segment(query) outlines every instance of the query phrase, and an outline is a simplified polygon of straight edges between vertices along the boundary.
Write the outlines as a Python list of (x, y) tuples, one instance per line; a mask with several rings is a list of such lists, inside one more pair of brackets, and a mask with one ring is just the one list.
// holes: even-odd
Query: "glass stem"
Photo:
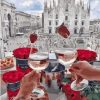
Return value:
[(40, 75), (41, 77), (40, 73), (41, 74), (39, 70), (35, 72), (38, 74), (39, 74), (39, 81), (37, 83), (37, 87), (40, 86)]
[(33, 44), (34, 43), (31, 43), (30, 52), (31, 55)]

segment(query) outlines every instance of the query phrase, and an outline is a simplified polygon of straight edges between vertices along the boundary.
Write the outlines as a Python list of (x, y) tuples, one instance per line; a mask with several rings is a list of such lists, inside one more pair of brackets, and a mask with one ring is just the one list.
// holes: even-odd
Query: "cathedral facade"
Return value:
[(56, 30), (57, 27), (63, 23), (66, 25), (69, 30), (71, 34), (88, 34), (89, 32), (89, 28), (90, 12), (90, 5), (89, 1), (88, 3), (86, 3), (82, 0), (80, 0), (77, 4), (75, 0), (58, 0), (58, 4), (56, 4), (55, 0), (53, 0), (49, 3), (49, 7), (48, 5), (48, 1), (46, 0), (44, 3), (44, 8), (43, 19), (44, 33), (49, 33), (54, 34)]

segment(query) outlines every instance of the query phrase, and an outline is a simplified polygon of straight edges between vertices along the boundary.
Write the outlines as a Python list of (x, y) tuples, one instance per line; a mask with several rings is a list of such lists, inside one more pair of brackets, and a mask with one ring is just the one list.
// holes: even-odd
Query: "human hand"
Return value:
[(71, 72), (75, 74), (77, 79), (77, 83), (79, 83), (81, 81), (83, 80), (81, 79), (94, 80), (94, 76), (95, 77), (93, 73), (94, 73), (95, 70), (92, 65), (85, 61), (80, 61), (72, 65), (70, 69), (68, 70)]
[[(16, 96), (16, 98), (27, 98), (35, 87), (37, 87), (37, 84), (39, 82), (39, 74), (36, 73), (36, 72), (33, 71), (27, 74), (23, 78), (21, 82), (20, 89), (18, 95)], [(19, 99), (15, 99), (15, 100), (19, 100)], [(25, 99), (26, 100), (26, 99)], [(28, 100), (28, 99), (27, 100)]]

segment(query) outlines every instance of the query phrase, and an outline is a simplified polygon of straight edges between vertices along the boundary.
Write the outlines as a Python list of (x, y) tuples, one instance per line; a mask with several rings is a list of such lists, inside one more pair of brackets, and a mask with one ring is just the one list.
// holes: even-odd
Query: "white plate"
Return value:
[(36, 94), (38, 99), (39, 98), (40, 98), (45, 94), (43, 90), (39, 88), (35, 88), (37, 89), (33, 89), (32, 93)]
[(71, 89), (75, 91), (80, 91), (87, 87), (88, 85), (88, 80), (84, 79), (80, 82), (80, 84), (84, 83), (84, 85), (80, 88), (78, 87), (77, 89), (76, 84), (76, 80), (71, 83)]
[(13, 57), (14, 65), (15, 66), (7, 68), (0, 70), (0, 74), (2, 74), (6, 72), (13, 71), (11, 70), (16, 70), (16, 59), (14, 58)]

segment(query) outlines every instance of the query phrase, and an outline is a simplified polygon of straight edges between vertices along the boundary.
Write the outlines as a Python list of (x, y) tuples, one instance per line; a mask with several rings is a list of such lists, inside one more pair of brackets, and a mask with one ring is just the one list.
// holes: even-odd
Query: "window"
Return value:
[(65, 16), (65, 20), (68, 20), (68, 16)]
[(84, 28), (82, 26), (79, 33), (82, 34), (84, 33)]
[(64, 10), (67, 11), (68, 11), (68, 7)]
[(77, 25), (77, 21), (75, 21), (75, 25)]
[(77, 19), (77, 15), (76, 13), (75, 19)]
[(75, 27), (74, 32), (76, 35), (77, 33), (77, 29)]
[(49, 34), (52, 33), (52, 28), (49, 28)]
[(58, 19), (58, 15), (56, 13), (56, 19)]
[(67, 12), (68, 10), (68, 2), (66, 5), (65, 11)]
[(56, 25), (58, 25), (58, 21), (56, 21)]
[(84, 25), (84, 21), (82, 21), (82, 25)]
[(51, 25), (51, 21), (49, 21), (49, 25)]

